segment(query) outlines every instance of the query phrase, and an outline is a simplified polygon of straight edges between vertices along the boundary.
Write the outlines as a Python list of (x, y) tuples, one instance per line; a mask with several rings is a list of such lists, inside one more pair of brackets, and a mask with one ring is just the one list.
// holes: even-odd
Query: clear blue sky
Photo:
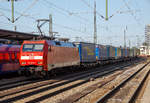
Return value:
[[(53, 31), (59, 32), (60, 37), (66, 37), (71, 39), (71, 41), (74, 41), (76, 36), (81, 37), (82, 42), (83, 41), (93, 42), (93, 10), (94, 0), (18, 0), (15, 4), (15, 18), (19, 17), (22, 12), (24, 15), (14, 23), (12, 23), (6, 19), (6, 17), (11, 18), (11, 3), (6, 1), (7, 0), (0, 0), (0, 29), (4, 29), (13, 30), (15, 25), (17, 26), (17, 31), (26, 32), (30, 33), (31, 32), (38, 32), (36, 19), (48, 19), (50, 14), (54, 15), (53, 16)], [(109, 4), (108, 2), (109, 7), (108, 9), (109, 13), (108, 14), (109, 16), (114, 15), (112, 18), (107, 21), (106, 21), (99, 16), (100, 15), (106, 16), (105, 15), (105, 0), (96, 0), (97, 6), (97, 27), (98, 43), (103, 44), (111, 44), (117, 46), (122, 45), (123, 47), (123, 32), (127, 25), (127, 46), (130, 39), (131, 43), (131, 46), (136, 46), (137, 42), (137, 38), (136, 35), (138, 35), (139, 41), (141, 44), (144, 40), (144, 29), (146, 24), (150, 24), (150, 12), (149, 14), (150, 6), (150, 1), (148, 0), (108, 0)], [(48, 36), (48, 23), (42, 27), (42, 31), (46, 33)], [(117, 11), (120, 12), (124, 12), (122, 13), (116, 13)], [(68, 14), (70, 13), (74, 13), (72, 15)]]

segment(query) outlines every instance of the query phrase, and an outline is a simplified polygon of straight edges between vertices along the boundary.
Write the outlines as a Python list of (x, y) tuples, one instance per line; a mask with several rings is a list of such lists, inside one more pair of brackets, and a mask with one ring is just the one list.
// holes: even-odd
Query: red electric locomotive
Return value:
[(24, 41), (21, 47), (20, 54), (20, 58), (21, 72), (27, 74), (31, 74), (43, 76), (47, 75), (50, 70), (58, 68), (62, 67), (66, 67), (70, 66), (79, 65), (80, 63), (80, 59), (78, 51), (78, 49), (73, 43), (58, 41), (46, 40), (42, 40), (40, 41)]
[(20, 55), (19, 57), (20, 53), (20, 46), (18, 45), (12, 45), (8, 44), (10, 45), (4, 44), (0, 44), (0, 73), (1, 75), (4, 74), (12, 72), (17, 72), (19, 69), (20, 68), (19, 59)]

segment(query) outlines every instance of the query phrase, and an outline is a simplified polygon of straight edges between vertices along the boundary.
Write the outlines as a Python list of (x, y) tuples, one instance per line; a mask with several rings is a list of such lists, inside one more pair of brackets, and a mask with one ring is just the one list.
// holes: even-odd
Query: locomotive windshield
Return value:
[(23, 46), (23, 50), (24, 52), (31, 51), (43, 51), (43, 49), (44, 45), (42, 44), (24, 44)]

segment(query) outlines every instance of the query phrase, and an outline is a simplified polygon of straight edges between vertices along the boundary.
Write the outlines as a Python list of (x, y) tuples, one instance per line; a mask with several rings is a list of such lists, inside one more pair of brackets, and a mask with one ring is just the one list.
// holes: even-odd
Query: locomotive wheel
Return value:
[(30, 71), (25, 71), (24, 74), (26, 77), (31, 76), (31, 75)]
[(20, 70), (19, 69), (17, 73), (19, 73), (17, 74), (21, 76), (22, 75), (23, 75), (22, 71)]

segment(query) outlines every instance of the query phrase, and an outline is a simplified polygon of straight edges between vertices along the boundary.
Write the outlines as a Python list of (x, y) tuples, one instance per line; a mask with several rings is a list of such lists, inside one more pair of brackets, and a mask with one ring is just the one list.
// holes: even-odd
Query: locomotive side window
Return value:
[(73, 44), (74, 47), (77, 47), (75, 46), (77, 45)]
[(56, 42), (56, 45), (61, 45), (59, 41), (58, 43), (56, 40), (55, 44)]
[(24, 44), (23, 47), (23, 51), (32, 51), (33, 47), (33, 44)]
[(43, 44), (35, 44), (33, 50), (34, 51), (42, 51), (44, 46)]

